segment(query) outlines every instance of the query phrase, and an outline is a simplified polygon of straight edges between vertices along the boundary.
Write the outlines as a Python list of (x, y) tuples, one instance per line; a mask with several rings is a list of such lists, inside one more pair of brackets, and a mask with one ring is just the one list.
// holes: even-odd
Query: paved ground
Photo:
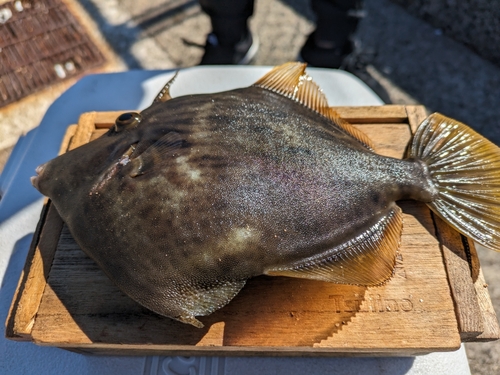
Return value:
[[(403, 9), (388, 0), (366, 0), (368, 13), (360, 26), (357, 37), (360, 48), (360, 57), (367, 65), (357, 73), (388, 103), (408, 104), (417, 103), (426, 105), (430, 111), (438, 111), (467, 123), (500, 145), (500, 68), (479, 57), (469, 49), (442, 35), (441, 31), (410, 15)], [(80, 0), (79, 4), (93, 20), (99, 33), (109, 45), (109, 50), (121, 60), (115, 69), (163, 69), (196, 65), (204, 52), (201, 47), (209, 30), (209, 19), (202, 14), (196, 0), (152, 0), (145, 2), (130, 0)], [(256, 11), (250, 25), (260, 40), (261, 46), (253, 65), (273, 65), (296, 59), (300, 47), (314, 25), (314, 18), (306, 0), (256, 0)], [(37, 125), (46, 109), (58, 94), (57, 90), (26, 101), (19, 107), (0, 111), (0, 169), (4, 159), (20, 134)], [(473, 374), (500, 374), (500, 343), (468, 344), (467, 350)], [(500, 262), (500, 255), (480, 249), (480, 258), (496, 310), (500, 316), (500, 272), (494, 270)]]

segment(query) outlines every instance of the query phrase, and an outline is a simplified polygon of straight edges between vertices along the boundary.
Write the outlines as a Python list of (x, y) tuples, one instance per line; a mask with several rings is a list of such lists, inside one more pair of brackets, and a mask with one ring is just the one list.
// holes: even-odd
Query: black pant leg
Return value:
[(316, 40), (321, 40), (335, 43), (336, 46), (341, 47), (348, 41), (350, 37), (356, 30), (361, 12), (363, 7), (363, 0), (311, 0), (311, 6), (317, 18), (316, 25)]
[(254, 0), (199, 0), (202, 9), (210, 18), (212, 26), (212, 31), (217, 37), (220, 44), (225, 45), (230, 45), (238, 42), (246, 31), (248, 26), (248, 18), (253, 14), (254, 4)]

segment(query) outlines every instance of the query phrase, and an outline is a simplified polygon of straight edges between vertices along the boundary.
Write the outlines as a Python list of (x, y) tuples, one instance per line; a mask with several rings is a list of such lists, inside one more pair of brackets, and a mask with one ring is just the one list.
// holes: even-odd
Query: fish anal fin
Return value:
[(388, 280), (393, 274), (396, 256), (399, 248), (403, 222), (401, 209), (394, 204), (379, 221), (361, 234), (341, 245), (314, 256), (289, 265), (268, 270), (266, 274), (272, 276), (284, 276), (311, 279), (336, 283), (365, 286), (374, 286), (382, 284)]

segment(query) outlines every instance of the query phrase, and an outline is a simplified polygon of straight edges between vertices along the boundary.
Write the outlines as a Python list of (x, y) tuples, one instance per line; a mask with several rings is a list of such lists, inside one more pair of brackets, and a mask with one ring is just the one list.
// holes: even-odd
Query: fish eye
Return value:
[(115, 132), (119, 132), (127, 128), (134, 127), (138, 125), (142, 119), (142, 117), (139, 113), (133, 112), (128, 112), (121, 114), (115, 121), (114, 128)]

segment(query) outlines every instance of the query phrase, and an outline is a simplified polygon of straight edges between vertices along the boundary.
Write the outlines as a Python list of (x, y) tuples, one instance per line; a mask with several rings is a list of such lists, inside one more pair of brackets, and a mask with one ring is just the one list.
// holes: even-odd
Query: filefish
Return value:
[(377, 155), (368, 137), (338, 116), (320, 89), (306, 73), (304, 63), (288, 63), (275, 68), (250, 87), (212, 94), (201, 94), (172, 98), (169, 92), (172, 80), (167, 83), (148, 109), (121, 114), (109, 131), (96, 140), (66, 153), (38, 167), (31, 183), (43, 194), (49, 197), (79, 245), (123, 292), (145, 307), (161, 315), (198, 327), (204, 326), (196, 317), (208, 315), (230, 302), (250, 278), (260, 275), (296, 277), (353, 285), (374, 286), (386, 282), (392, 276), (403, 226), (402, 211), (395, 202), (402, 199), (414, 199), (425, 203), (459, 232), (492, 249), (500, 251), (500, 151), (495, 145), (460, 122), (435, 113), (423, 121), (409, 145), (407, 158), (403, 160)]

